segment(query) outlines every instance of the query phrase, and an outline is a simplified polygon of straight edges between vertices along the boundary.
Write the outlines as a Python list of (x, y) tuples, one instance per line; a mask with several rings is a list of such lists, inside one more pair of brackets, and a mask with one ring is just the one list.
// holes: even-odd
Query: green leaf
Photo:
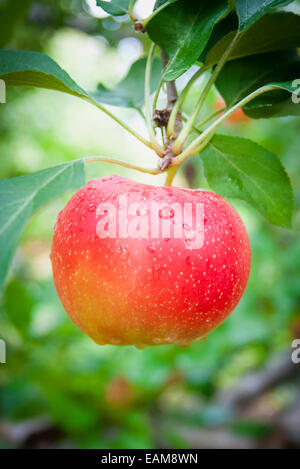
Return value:
[(269, 84), (276, 86), (280, 90), (286, 91), (288, 93), (273, 91), (260, 96), (254, 100), (250, 102), (243, 108), (248, 115), (253, 118), (289, 116), (300, 116), (300, 107), (299, 103), (294, 103), (290, 95), (296, 93), (299, 97), (299, 91), (295, 85), (294, 80), (287, 82), (275, 82)]
[(283, 99), (283, 94), (279, 102), (275, 102), (274, 95), (270, 96), (272, 94), (267, 92), (266, 96), (266, 100), (260, 99), (262, 100), (257, 99), (243, 108), (244, 111), (247, 116), (253, 119), (268, 118), (272, 118), (286, 116), (300, 116), (300, 103), (297, 104), (292, 101), (289, 94), (287, 99)]
[(41, 207), (55, 198), (70, 190), (80, 187), (84, 184), (84, 164), (82, 160), (79, 160), (60, 165), (27, 175), (12, 178), (0, 181), (0, 289), (5, 280), (9, 265), (12, 258), (15, 247), (21, 233), (29, 218)]
[[(278, 94), (274, 100), (274, 90), (273, 92), (267, 93), (259, 97), (247, 104), (244, 108), (245, 112), (252, 118), (290, 116), (300, 116), (300, 104), (293, 101), (290, 96), (282, 101), (282, 95), (280, 95), (280, 99), (278, 99)], [(290, 94), (296, 94), (299, 99), (299, 88), (298, 77), (297, 79), (297, 83), (293, 80), (286, 82), (281, 82), (269, 83)], [(299, 62), (297, 62), (297, 67), (299, 67)]]
[(271, 82), (284, 80), (291, 67), (291, 58), (295, 59), (294, 54), (286, 53), (276, 53), (264, 54), (232, 61), (225, 64), (216, 81), (216, 86), (226, 103), (227, 107), (230, 107), (255, 90), (260, 87)]
[(235, 0), (236, 8), (237, 13), (239, 18), (239, 29), (240, 31), (244, 30), (250, 26), (262, 16), (270, 10), (287, 4), (292, 2), (293, 0), (239, 0)]
[(46, 55), (38, 52), (26, 51), (0, 50), (0, 78), (4, 80), (7, 86), (32, 86), (64, 92), (82, 98), (87, 98), (88, 94), (74, 82), (71, 78), (59, 65)]
[(245, 109), (256, 109), (256, 117), (265, 117), (265, 113), (270, 118), (274, 112), (277, 116), (280, 111), (282, 115), (298, 115), (300, 112), (300, 107), (291, 102), (291, 92), (295, 91), (295, 88), (291, 87), (291, 82), (300, 76), (300, 58), (294, 51), (284, 52), (265, 54), (236, 60), (227, 63), (216, 80), (216, 86), (226, 103), (227, 107), (230, 107), (257, 89), (268, 84), (277, 82), (280, 89), (260, 96), (248, 104)]
[[(238, 42), (234, 47), (230, 55), (228, 60), (233, 60), (253, 55), (276, 51), (292, 49), (300, 46), (300, 16), (289, 12), (279, 12), (265, 15), (248, 29), (240, 34)], [(235, 31), (229, 33), (225, 36), (211, 49), (207, 55), (205, 63), (210, 66), (214, 65), (218, 62), (233, 39)]]
[[(134, 64), (126, 78), (113, 90), (109, 90), (100, 84), (98, 89), (94, 95), (88, 93), (77, 85), (72, 79), (59, 65), (46, 55), (41, 53), (29, 51), (14, 51), (0, 50), (0, 79), (4, 80), (7, 86), (32, 86), (64, 92), (81, 98), (96, 106), (101, 107), (100, 103), (107, 103), (112, 105), (132, 107), (139, 107), (143, 104), (144, 98), (144, 81), (145, 59), (141, 59)], [(158, 84), (161, 73), (161, 63), (159, 59), (155, 59), (153, 63), (153, 69), (151, 85), (151, 90), (154, 91)]]
[(169, 4), (173, 3), (179, 0), (160, 0), (160, 2), (155, 2), (154, 11), (155, 11), (161, 7), (162, 6), (168, 3)]
[(22, 333), (26, 333), (30, 324), (32, 317), (32, 312), (34, 305), (34, 298), (21, 282), (16, 279), (10, 282), (5, 291), (3, 302), (4, 307), (7, 315), (11, 323)]
[(216, 24), (207, 43), (205, 48), (200, 56), (198, 60), (201, 62), (205, 62), (207, 55), (212, 48), (225, 36), (229, 33), (238, 29), (238, 20), (237, 16), (235, 12), (232, 12)]
[(191, 67), (191, 65), (198, 59), (205, 47), (208, 41), (214, 25), (228, 13), (228, 3), (224, 0), (214, 0), (210, 2), (199, 2), (195, 0), (187, 2), (177, 2), (165, 8), (147, 23), (147, 31), (151, 39), (163, 49), (167, 53), (169, 60), (168, 64), (164, 73), (164, 77), (167, 81), (176, 79)]
[[(92, 96), (95, 100), (102, 103), (106, 103), (111, 105), (127, 107), (138, 108), (142, 106), (144, 102), (144, 80), (146, 64), (146, 59), (142, 58), (134, 63), (131, 67), (127, 75), (115, 88), (110, 90), (99, 84), (96, 93)], [(153, 62), (152, 68), (151, 85), (151, 92), (154, 92), (159, 83), (161, 74), (161, 62), (157, 57)]]
[(291, 185), (286, 172), (277, 156), (255, 143), (247, 139), (223, 135), (216, 135), (201, 154), (204, 166), (205, 175), (211, 188), (222, 196), (244, 200), (255, 208), (271, 223), (285, 227), (291, 227), (291, 222), (293, 207), (293, 197)]
[(115, 0), (107, 1), (97, 0), (97, 6), (101, 7), (103, 10), (111, 15), (115, 16), (119, 16), (127, 14), (130, 1), (131, 0)]
[(16, 7), (15, 2), (0, 2), (1, 29), (0, 32), (0, 47), (10, 43), (14, 36), (15, 31), (20, 24), (25, 20), (32, 2), (29, 0), (24, 0), (21, 2), (19, 2), (17, 8)]
[[(101, 107), (98, 101), (94, 99), (92, 95), (88, 93), (76, 84), (72, 78), (54, 61), (46, 55), (38, 52), (28, 51), (20, 51), (0, 50), (0, 79), (4, 80), (7, 86), (29, 86), (59, 91), (81, 98), (96, 106)], [(110, 105), (113, 98), (113, 93), (109, 91), (110, 95)], [(100, 88), (102, 92), (104, 98), (106, 90)], [(155, 69), (157, 74), (157, 64)], [(106, 102), (108, 102), (108, 96)]]

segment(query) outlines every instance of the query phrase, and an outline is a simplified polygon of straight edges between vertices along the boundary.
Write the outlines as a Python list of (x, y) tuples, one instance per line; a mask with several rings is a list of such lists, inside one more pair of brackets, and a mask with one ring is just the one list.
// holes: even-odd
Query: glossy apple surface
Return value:
[(251, 261), (250, 245), (245, 227), (235, 209), (218, 195), (204, 190), (191, 190), (172, 187), (158, 187), (141, 184), (118, 176), (113, 176), (92, 180), (75, 194), (61, 212), (55, 225), (51, 256), (55, 286), (63, 306), (72, 321), (99, 344), (132, 344), (138, 347), (173, 343), (183, 346), (202, 338), (224, 321), (237, 305), (247, 285)]

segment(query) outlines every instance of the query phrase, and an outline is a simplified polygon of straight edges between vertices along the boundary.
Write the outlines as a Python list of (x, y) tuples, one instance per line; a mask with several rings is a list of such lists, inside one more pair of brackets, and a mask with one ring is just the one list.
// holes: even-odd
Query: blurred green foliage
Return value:
[[(67, 317), (57, 297), (52, 280), (49, 259), (52, 230), (57, 214), (69, 197), (59, 199), (33, 218), (24, 233), (0, 307), (0, 337), (7, 342), (7, 363), (0, 368), (0, 448), (19, 444), (5, 440), (1, 431), (1, 420), (15, 424), (40, 417), (48, 418), (58, 433), (39, 444), (46, 446), (90, 448), (122, 448), (189, 447), (190, 443), (173, 429), (175, 424), (197, 428), (228, 424), (228, 432), (258, 439), (267, 436), (269, 429), (268, 424), (255, 420), (236, 421), (229, 408), (218, 407), (217, 397), (221, 391), (239, 383), (245, 373), (263, 366), (277, 351), (289, 349), (295, 330), (299, 330), (300, 304), (300, 187), (299, 172), (300, 120), (296, 118), (282, 118), (273, 121), (263, 120), (237, 125), (224, 125), (222, 132), (251, 138), (279, 156), (287, 169), (295, 192), (295, 213), (293, 230), (277, 228), (265, 222), (259, 214), (242, 203), (234, 203), (247, 226), (251, 242), (253, 261), (250, 280), (245, 295), (232, 316), (203, 342), (196, 342), (186, 349), (175, 346), (151, 347), (141, 351), (131, 347), (98, 346), (76, 328)], [(90, 154), (114, 156), (135, 162), (144, 156), (146, 167), (151, 155), (98, 112), (75, 98), (39, 90), (8, 90), (7, 104), (0, 107), (0, 169), (1, 179), (41, 169)], [(99, 21), (85, 14), (78, 2), (38, 1), (18, 13), (17, 25), (11, 25), (12, 34), (8, 46), (46, 51), (83, 85), (117, 83), (137, 56), (126, 57), (119, 43), (126, 38), (138, 56), (147, 45), (145, 37), (141, 40), (120, 20)], [(201, 160), (196, 157), (181, 170), (176, 181), (183, 186), (206, 187)], [(95, 165), (88, 169), (90, 178), (115, 172), (141, 181), (140, 175), (105, 165)], [(137, 127), (141, 125), (136, 111), (121, 110), (121, 114)], [(279, 410), (288, 406), (290, 393), (287, 387), (287, 393), (275, 401)], [(162, 180), (149, 176), (142, 181), (158, 183)], [(212, 92), (207, 106), (212, 108), (215, 96)], [(194, 100), (191, 92), (190, 103)]]

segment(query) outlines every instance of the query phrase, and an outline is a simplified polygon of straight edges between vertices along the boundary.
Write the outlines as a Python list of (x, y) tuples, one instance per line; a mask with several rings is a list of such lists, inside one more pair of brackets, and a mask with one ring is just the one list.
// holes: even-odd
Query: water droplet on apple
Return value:
[(127, 246), (118, 246), (117, 251), (119, 253), (121, 258), (127, 257), (129, 251)]
[(158, 280), (160, 277), (162, 270), (160, 264), (155, 264), (153, 268), (153, 275), (154, 279)]
[(88, 208), (88, 211), (92, 213), (93, 212), (96, 210), (96, 206), (94, 204), (90, 204)]
[(160, 210), (159, 211), (159, 217), (162, 219), (168, 219), (173, 218), (175, 214), (174, 215), (174, 210), (169, 208), (170, 207), (165, 207)]
[(185, 258), (185, 262), (189, 267), (192, 263), (192, 261), (190, 256), (189, 256)]

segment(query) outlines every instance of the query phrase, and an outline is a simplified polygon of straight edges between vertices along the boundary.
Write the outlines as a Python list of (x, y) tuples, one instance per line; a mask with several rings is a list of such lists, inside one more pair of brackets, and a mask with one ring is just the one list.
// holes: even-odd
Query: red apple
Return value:
[(234, 208), (216, 194), (203, 190), (192, 190), (173, 187), (158, 187), (141, 184), (118, 176), (112, 176), (92, 180), (75, 194), (60, 213), (55, 228), (51, 255), (55, 285), (63, 306), (73, 322), (99, 344), (132, 344), (141, 348), (148, 345), (170, 344), (187, 345), (194, 340), (203, 338), (220, 324), (236, 307), (245, 289), (248, 279), (251, 261), (250, 245), (244, 225)]

